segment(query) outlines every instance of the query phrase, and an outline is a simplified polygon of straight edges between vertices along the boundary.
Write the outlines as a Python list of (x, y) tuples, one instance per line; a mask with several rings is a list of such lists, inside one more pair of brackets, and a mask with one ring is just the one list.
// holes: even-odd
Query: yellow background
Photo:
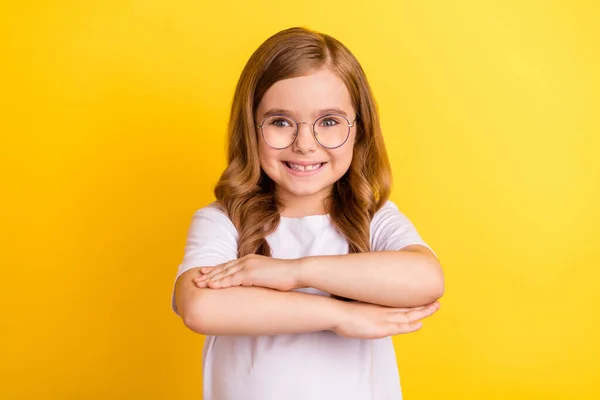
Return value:
[(212, 188), (224, 167), (224, 134), (234, 86), (248, 57), (267, 37), (281, 29), (299, 25), (329, 33), (347, 45), (361, 61), (378, 99), (385, 137), (395, 173), (393, 198), (439, 255), (446, 270), (447, 290), (441, 311), (414, 334), (394, 338), (406, 400), (475, 399), (600, 399), (599, 265), (600, 259), (600, 116), (600, 12), (596, 1), (400, 1), (376, 2), (307, 0), (300, 2), (107, 1), (3, 2), (0, 9), (1, 62), (0, 182), (0, 399), (199, 399), (201, 391), (201, 337), (188, 331), (170, 310), (171, 289), (193, 211), (212, 200)]

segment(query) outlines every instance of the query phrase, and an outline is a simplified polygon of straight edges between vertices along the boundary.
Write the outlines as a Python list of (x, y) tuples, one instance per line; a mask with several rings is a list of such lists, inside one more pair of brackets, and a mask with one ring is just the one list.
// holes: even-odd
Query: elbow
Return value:
[(431, 289), (431, 294), (432, 302), (436, 301), (442, 298), (444, 294), (445, 290), (445, 286), (443, 277), (435, 283)]
[(420, 288), (418, 295), (414, 298), (420, 298), (417, 305), (421, 306), (430, 304), (439, 300), (443, 297), (444, 293), (444, 288), (443, 281), (438, 281), (434, 282), (429, 282), (425, 285)]
[(441, 267), (435, 269), (436, 270), (433, 275), (430, 279), (430, 286), (428, 291), (432, 302), (436, 301), (443, 297), (445, 290), (445, 281)]
[(184, 324), (187, 328), (196, 333), (206, 335), (210, 334), (211, 329), (209, 328), (210, 324), (208, 320), (209, 315), (205, 311), (201, 299), (202, 296), (197, 296), (193, 301), (185, 305), (181, 311), (181, 317)]
[(430, 304), (442, 298), (445, 292), (445, 281), (442, 268), (438, 261), (432, 257), (427, 257), (427, 263), (418, 281), (419, 289), (421, 300), (424, 304)]
[(428, 250), (425, 254), (419, 254), (421, 260), (419, 277), (416, 281), (421, 300), (425, 304), (430, 304), (442, 298), (445, 292), (445, 280), (442, 267), (437, 257)]
[(185, 326), (192, 331), (199, 334), (206, 334), (205, 323), (202, 318), (202, 314), (194, 311), (189, 311), (182, 314), (182, 319)]

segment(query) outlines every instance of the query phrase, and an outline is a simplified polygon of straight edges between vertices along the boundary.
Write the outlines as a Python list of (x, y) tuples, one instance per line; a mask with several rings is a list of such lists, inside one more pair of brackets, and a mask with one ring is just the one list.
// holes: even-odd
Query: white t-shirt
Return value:
[[(353, 339), (340, 336), (329, 330), (309, 333), (262, 336), (206, 336), (203, 356), (204, 400), (402, 400), (402, 394), (394, 349), (391, 337), (379, 339)], [(176, 279), (188, 269), (201, 266), (214, 266), (237, 258), (238, 233), (231, 220), (213, 203), (196, 211), (193, 216), (187, 239), (183, 261), (179, 266)], [(298, 218), (281, 217), (277, 230), (267, 237), (274, 258), (293, 259), (307, 256), (348, 254), (348, 242), (334, 227), (327, 214)], [(409, 219), (401, 213), (393, 202), (389, 201), (374, 215), (370, 228), (370, 242), (372, 251), (397, 250), (412, 244), (419, 244), (430, 248), (422, 239)], [(313, 288), (302, 288), (295, 291), (331, 296), (330, 294)], [(172, 307), (177, 314), (173, 292)]]

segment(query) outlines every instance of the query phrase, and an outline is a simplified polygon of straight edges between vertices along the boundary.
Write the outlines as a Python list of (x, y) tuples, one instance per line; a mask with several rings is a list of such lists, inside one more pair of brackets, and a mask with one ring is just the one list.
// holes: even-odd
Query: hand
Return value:
[(345, 337), (365, 339), (376, 339), (399, 334), (410, 333), (419, 330), (423, 324), (419, 320), (430, 316), (440, 308), (438, 301), (425, 306), (409, 308), (391, 308), (373, 304), (358, 302), (347, 302), (341, 304), (344, 309), (340, 322), (334, 327), (333, 332)]
[(200, 276), (195, 277), (193, 280), (197, 287), (214, 289), (231, 287), (236, 286), (257, 286), (274, 289), (282, 291), (288, 291), (298, 287), (300, 268), (299, 261), (295, 260), (277, 259), (259, 255), (251, 254), (235, 260), (213, 267), (200, 268)]

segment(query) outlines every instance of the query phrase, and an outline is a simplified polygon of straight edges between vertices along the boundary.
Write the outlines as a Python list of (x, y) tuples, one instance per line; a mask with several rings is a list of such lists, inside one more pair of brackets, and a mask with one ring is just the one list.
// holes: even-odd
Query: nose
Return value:
[(298, 125), (298, 130), (296, 139), (293, 145), (293, 150), (299, 153), (304, 154), (312, 153), (316, 150), (318, 145), (313, 135), (312, 128), (313, 128), (312, 124), (305, 122), (299, 122)]

